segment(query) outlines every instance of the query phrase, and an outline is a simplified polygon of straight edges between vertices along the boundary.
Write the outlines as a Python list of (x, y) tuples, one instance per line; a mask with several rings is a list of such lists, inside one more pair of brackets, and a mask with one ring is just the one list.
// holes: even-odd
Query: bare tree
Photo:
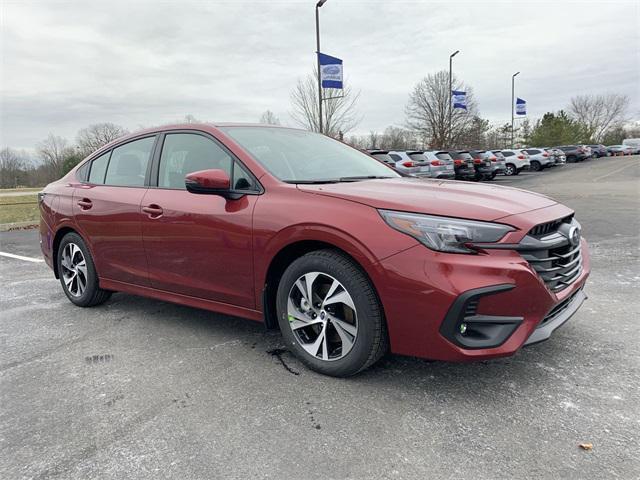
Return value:
[[(360, 121), (360, 117), (356, 114), (356, 106), (360, 93), (353, 90), (347, 84), (343, 90), (326, 88), (322, 89), (324, 98), (323, 107), (323, 131), (327, 136), (338, 137), (340, 133), (345, 134), (355, 128)], [(317, 132), (320, 130), (319, 125), (317, 71), (314, 67), (314, 72), (299, 80), (290, 96), (293, 109), (291, 116), (299, 125), (309, 130)]]
[(449, 71), (442, 70), (434, 74), (430, 74), (422, 79), (415, 87), (409, 98), (409, 102), (406, 107), (407, 125), (424, 137), (431, 147), (437, 148), (454, 147), (460, 142), (465, 132), (469, 129), (477, 115), (477, 107), (471, 87), (465, 85), (453, 76), (453, 89), (466, 91), (467, 109), (454, 109), (452, 113), (451, 132), (449, 130), (449, 110), (452, 99), (449, 87)]
[(0, 151), (0, 188), (8, 188), (17, 187), (25, 166), (23, 161), (13, 149), (6, 147)]
[(381, 139), (380, 135), (376, 132), (376, 131), (372, 130), (369, 132), (368, 139), (368, 144), (370, 149), (375, 149), (379, 148), (379, 146)]
[(97, 124), (94, 124), (80, 130), (77, 135), (77, 139), (76, 139), (79, 151), (82, 156), (86, 156), (112, 141), (128, 133), (127, 130), (122, 127), (112, 123), (101, 123)]
[(38, 144), (37, 149), (39, 155), (42, 159), (51, 179), (56, 179), (62, 176), (64, 169), (64, 164), (66, 157), (74, 154), (73, 148), (69, 146), (67, 140), (61, 137), (50, 134), (44, 141), (43, 141)]
[(627, 109), (629, 104), (629, 97), (625, 95), (610, 93), (609, 94), (591, 95), (581, 95), (571, 98), (568, 109), (571, 116), (586, 127), (588, 134), (592, 142), (600, 142), (610, 129), (620, 126), (625, 122)]
[(259, 122), (259, 123), (263, 124), (274, 125), (279, 125), (281, 124), (279, 119), (272, 111), (268, 110), (266, 110), (261, 116)]

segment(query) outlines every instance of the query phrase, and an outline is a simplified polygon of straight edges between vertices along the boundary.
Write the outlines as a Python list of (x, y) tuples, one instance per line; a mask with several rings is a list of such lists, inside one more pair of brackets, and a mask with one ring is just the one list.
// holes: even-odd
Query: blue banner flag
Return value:
[(452, 99), (453, 107), (454, 109), (458, 108), (466, 110), (467, 109), (466, 102), (466, 92), (462, 91), (458, 91), (452, 90), (451, 95), (452, 93)]
[(321, 84), (323, 88), (343, 89), (343, 69), (342, 60), (322, 53), (318, 53), (320, 68)]
[(526, 101), (520, 98), (517, 98), (516, 103), (516, 114), (519, 115), (526, 115)]

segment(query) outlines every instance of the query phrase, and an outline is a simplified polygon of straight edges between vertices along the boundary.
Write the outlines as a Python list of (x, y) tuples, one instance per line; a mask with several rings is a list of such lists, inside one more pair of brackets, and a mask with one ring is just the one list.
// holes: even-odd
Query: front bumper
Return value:
[[(433, 252), (420, 244), (383, 260), (379, 266), (384, 278), (375, 280), (386, 314), (392, 352), (400, 354), (447, 361), (473, 361), (512, 355), (523, 346), (545, 340), (578, 309), (584, 299), (583, 288), (590, 272), (590, 263), (587, 243), (582, 239), (583, 270), (570, 286), (558, 292), (552, 292), (529, 263), (516, 250), (488, 250), (477, 255), (464, 255)], [(478, 335), (462, 342), (456, 335), (464, 318), (470, 331), (477, 330)], [(564, 303), (568, 305), (548, 322), (544, 321), (555, 308)], [(487, 294), (475, 296), (478, 292)], [(474, 300), (470, 306), (468, 299)]]

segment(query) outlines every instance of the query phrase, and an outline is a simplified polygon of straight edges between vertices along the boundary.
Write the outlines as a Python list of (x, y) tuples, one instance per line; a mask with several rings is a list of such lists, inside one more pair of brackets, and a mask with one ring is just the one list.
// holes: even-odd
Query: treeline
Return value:
[(99, 148), (117, 138), (128, 133), (126, 129), (112, 123), (101, 123), (91, 125), (79, 131), (73, 144), (64, 138), (51, 134), (37, 145), (35, 156), (24, 151), (20, 151), (7, 147), (0, 151), (0, 188), (33, 187), (40, 187), (63, 176), (88, 155)]

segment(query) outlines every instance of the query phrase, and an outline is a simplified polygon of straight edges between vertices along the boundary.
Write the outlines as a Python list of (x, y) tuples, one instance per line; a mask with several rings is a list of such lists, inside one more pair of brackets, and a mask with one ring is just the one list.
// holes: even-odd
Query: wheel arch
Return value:
[(361, 260), (347, 250), (329, 241), (321, 240), (299, 240), (288, 244), (281, 248), (273, 257), (266, 271), (262, 292), (262, 304), (266, 329), (278, 329), (278, 322), (276, 312), (276, 299), (279, 282), (286, 269), (292, 262), (306, 254), (314, 251), (323, 250), (333, 250), (350, 259), (359, 268), (369, 281), (374, 291), (386, 322), (386, 318), (384, 315), (384, 306), (371, 275)]
[(64, 226), (56, 231), (52, 244), (52, 249), (51, 251), (53, 267), (54, 274), (56, 279), (59, 279), (58, 262), (57, 263), (58, 251), (59, 247), (62, 239), (69, 233), (75, 233), (81, 236), (81, 234), (75, 229), (69, 226)]

